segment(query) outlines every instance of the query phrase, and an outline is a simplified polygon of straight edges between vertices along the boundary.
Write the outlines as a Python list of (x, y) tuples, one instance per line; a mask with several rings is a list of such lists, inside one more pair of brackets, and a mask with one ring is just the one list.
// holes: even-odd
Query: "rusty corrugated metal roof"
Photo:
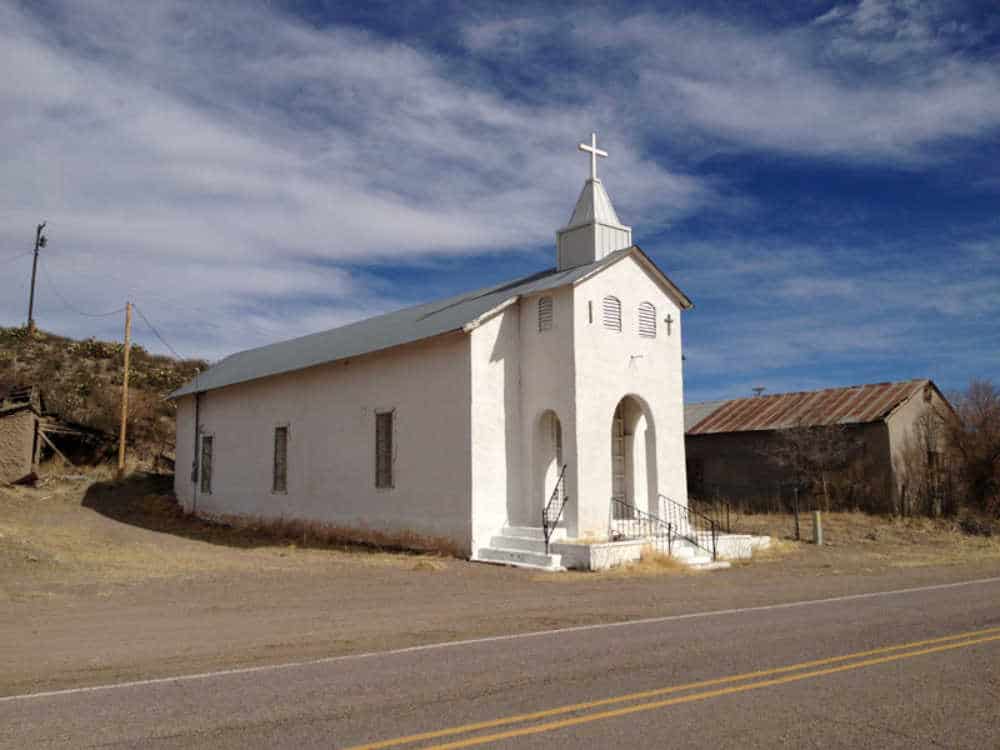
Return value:
[[(719, 405), (685, 431), (688, 435), (782, 429), (800, 426), (813, 426), (868, 423), (882, 420), (901, 403), (924, 389), (933, 386), (930, 380), (920, 379), (893, 383), (878, 383), (820, 390), (753, 397), (713, 403)], [(685, 408), (694, 412), (702, 405), (692, 404)]]

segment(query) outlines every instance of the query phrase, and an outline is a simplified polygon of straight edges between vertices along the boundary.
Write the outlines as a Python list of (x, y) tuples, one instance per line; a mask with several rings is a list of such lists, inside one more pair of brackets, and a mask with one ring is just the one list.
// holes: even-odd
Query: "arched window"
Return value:
[(604, 327), (611, 330), (622, 331), (621, 301), (616, 297), (610, 295), (603, 298), (603, 323)]
[(546, 296), (539, 299), (538, 304), (538, 330), (543, 331), (550, 330), (553, 325), (553, 302), (551, 297)]
[(655, 338), (657, 325), (656, 322), (656, 308), (652, 303), (646, 302), (642, 302), (638, 307), (638, 332), (640, 336)]

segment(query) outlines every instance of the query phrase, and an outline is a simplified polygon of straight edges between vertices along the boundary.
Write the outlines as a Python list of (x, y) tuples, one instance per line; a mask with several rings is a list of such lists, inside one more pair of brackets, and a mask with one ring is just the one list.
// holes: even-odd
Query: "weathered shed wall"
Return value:
[[(744, 432), (688, 435), (686, 439), (690, 495), (700, 499), (719, 499), (735, 501), (757, 510), (775, 510), (788, 507), (796, 478), (789, 468), (776, 461), (775, 454), (780, 438), (777, 431), (748, 431)], [(884, 423), (847, 426), (847, 439), (857, 444), (846, 471), (831, 474), (828, 479), (840, 492), (848, 480), (855, 483), (854, 502), (870, 504), (869, 510), (891, 510), (893, 488), (888, 429)], [(817, 498), (802, 496), (801, 501), (814, 505)]]
[(37, 469), (37, 442), (35, 436), (38, 418), (32, 410), (26, 408), (0, 417), (0, 482), (6, 483), (19, 481), (31, 475)]

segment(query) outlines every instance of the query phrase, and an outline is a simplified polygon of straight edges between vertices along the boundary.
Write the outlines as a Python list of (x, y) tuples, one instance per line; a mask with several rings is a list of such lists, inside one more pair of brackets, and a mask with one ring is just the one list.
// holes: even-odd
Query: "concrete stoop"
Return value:
[[(551, 539), (550, 551), (546, 554), (543, 528), (538, 527), (505, 527), (499, 534), (491, 538), (489, 547), (481, 547), (473, 557), (473, 561), (546, 571), (562, 571), (568, 568), (602, 570), (639, 559), (642, 549), (648, 544), (643, 540), (631, 540), (620, 542), (581, 543), (575, 540), (567, 540), (565, 528), (556, 528)], [(672, 557), (695, 570), (715, 570), (729, 568), (731, 563), (723, 560), (713, 561), (706, 551), (684, 539), (674, 541)]]
[[(565, 571), (560, 554), (545, 551), (544, 530), (540, 527), (505, 527), (498, 536), (492, 536), (489, 547), (480, 548), (472, 559), (476, 561), (549, 571)], [(556, 528), (551, 538), (552, 543), (566, 539), (565, 528)]]

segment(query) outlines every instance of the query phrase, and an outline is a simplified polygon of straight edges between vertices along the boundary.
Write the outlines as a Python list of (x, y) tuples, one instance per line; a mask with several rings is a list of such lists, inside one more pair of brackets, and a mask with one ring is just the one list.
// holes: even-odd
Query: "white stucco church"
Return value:
[(176, 496), (186, 509), (203, 515), (300, 518), (338, 525), (445, 538), (474, 559), (555, 568), (568, 564), (591, 568), (596, 549), (607, 554), (609, 537), (622, 540), (616, 521), (661, 513), (664, 501), (686, 507), (681, 315), (692, 303), (632, 240), (632, 229), (622, 224), (597, 173), (597, 157), (606, 156), (593, 139), (579, 148), (590, 155), (591, 169), (568, 224), (556, 233), (556, 266), (528, 277), (227, 357), (171, 395), (177, 402)]

